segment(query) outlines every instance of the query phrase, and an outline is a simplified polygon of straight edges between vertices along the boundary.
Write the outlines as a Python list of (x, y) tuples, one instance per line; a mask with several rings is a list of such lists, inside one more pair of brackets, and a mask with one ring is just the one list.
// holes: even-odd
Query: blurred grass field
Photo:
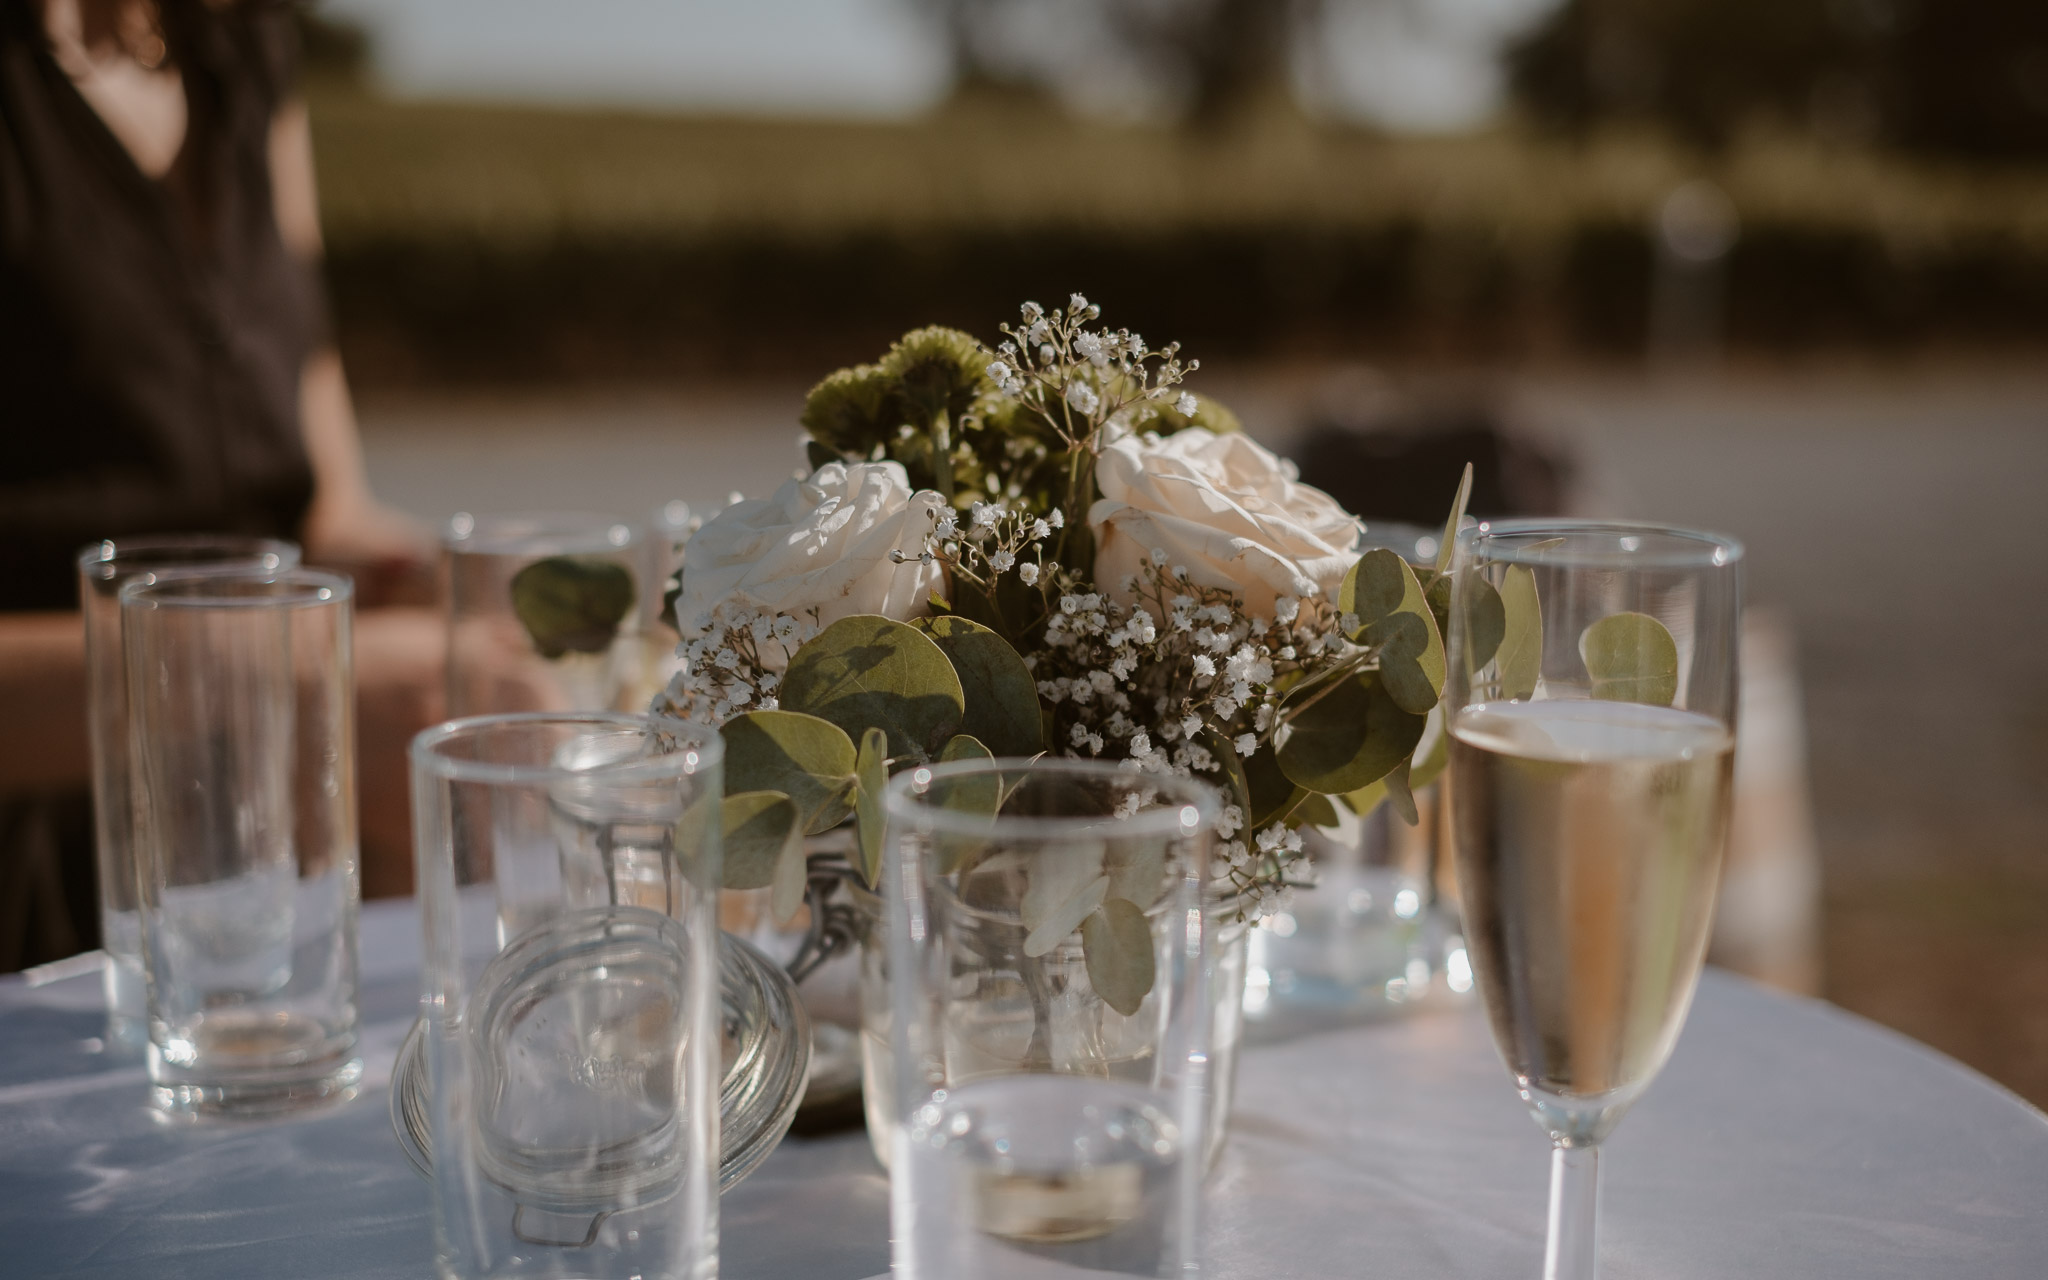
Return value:
[(1739, 210), (1743, 232), (1726, 270), (1729, 339), (1758, 351), (2036, 346), (2048, 337), (2048, 170), (1950, 167), (1756, 134), (1720, 156), (1686, 151), (1648, 135), (1612, 134), (1580, 147), (1509, 128), (1461, 138), (1397, 138), (1311, 122), (1282, 105), (1209, 133), (1080, 122), (1027, 99), (973, 94), (924, 120), (896, 124), (723, 118), (388, 101), (349, 84), (314, 85), (313, 119), (334, 296), (359, 379), (401, 381), (646, 377), (712, 368), (778, 371), (840, 361), (933, 318), (984, 327), (1021, 298), (1086, 286), (1142, 332), (1171, 330), (1236, 355), (1389, 353), (1413, 358), (1510, 360), (1639, 353), (1653, 263), (1650, 221), (1667, 194), (1687, 179), (1710, 177)]

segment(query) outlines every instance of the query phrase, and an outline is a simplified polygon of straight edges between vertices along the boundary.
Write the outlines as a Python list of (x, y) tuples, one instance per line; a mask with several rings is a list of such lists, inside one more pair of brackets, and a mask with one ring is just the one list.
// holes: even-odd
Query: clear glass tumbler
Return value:
[(447, 710), (450, 718), (513, 711), (605, 711), (645, 707), (643, 647), (639, 641), (642, 597), (640, 537), (628, 523), (608, 514), (585, 513), (479, 516), (462, 513), (451, 519), (444, 538), (442, 598), (447, 621)]
[(296, 569), (285, 573), (166, 572), (128, 582), (120, 596), (128, 679), (140, 915), (149, 1026), (148, 1065), (155, 1105), (172, 1113), (249, 1115), (290, 1111), (351, 1095), (358, 1084), (356, 921), (359, 895), (354, 775), (351, 583), (338, 575)]
[(1595, 1272), (1600, 1146), (1665, 1064), (1685, 1021), (1705, 952), (1728, 829), (1737, 692), (1742, 548), (1723, 536), (1662, 527), (1582, 521), (1530, 520), (1482, 523), (1459, 534), (1447, 652), (1454, 833), (1470, 957), (1496, 1043), (1522, 1098), (1554, 1144), (1545, 1276), (1550, 1280), (1591, 1280)]
[(912, 1280), (1090, 1274), (1182, 1275), (1198, 1263), (1198, 1192), (1204, 1169), (1210, 1006), (1205, 989), (1213, 923), (1204, 917), (1205, 880), (1218, 799), (1199, 782), (1145, 775), (1097, 762), (988, 760), (915, 768), (896, 777), (887, 794), (887, 896), (895, 1120), (890, 1163), (894, 1269)]
[(296, 543), (241, 535), (168, 535), (104, 540), (78, 552), (79, 600), (85, 631), (88, 713), (102, 947), (108, 957), (103, 976), (110, 1042), (139, 1049), (146, 1039), (146, 1005), (135, 881), (136, 864), (129, 761), (129, 715), (119, 601), (119, 590), (135, 577), (176, 570), (281, 571), (297, 568), (301, 553)]
[(423, 1037), (428, 1074), (437, 1264), (442, 1277), (578, 1277), (584, 1280), (699, 1280), (716, 1274), (721, 1010), (718, 920), (722, 743), (713, 729), (622, 713), (511, 713), (458, 720), (421, 733), (411, 746), (416, 870), (424, 930)]

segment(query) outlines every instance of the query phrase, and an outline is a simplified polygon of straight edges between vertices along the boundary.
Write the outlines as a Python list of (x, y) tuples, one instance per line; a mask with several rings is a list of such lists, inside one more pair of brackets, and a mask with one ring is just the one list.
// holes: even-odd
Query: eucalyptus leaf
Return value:
[(1443, 676), (1443, 647), (1428, 616), (1396, 611), (1367, 628), (1366, 640), (1378, 648), (1378, 667), (1382, 684), (1397, 704), (1411, 713), (1424, 714), (1435, 706), (1441, 693)]
[(850, 794), (855, 790), (856, 748), (843, 730), (817, 717), (786, 710), (755, 710), (730, 719), (720, 730), (726, 747), (725, 784), (727, 795), (753, 791), (776, 791), (787, 795), (796, 804), (806, 834), (818, 834), (836, 825), (848, 815)]
[[(1360, 568), (1377, 556), (1380, 567), (1361, 575), (1360, 603), (1379, 607), (1392, 592), (1389, 583), (1399, 585), (1391, 605), (1370, 620), (1361, 613), (1363, 640), (1378, 651), (1378, 665), (1385, 688), (1399, 706), (1417, 715), (1429, 711), (1441, 695), (1446, 673), (1442, 637), (1414, 569), (1393, 552), (1380, 549), (1361, 559)], [(1370, 592), (1364, 591), (1368, 578), (1372, 579)]]
[(1093, 988), (1111, 1008), (1126, 1017), (1135, 1016), (1154, 983), (1155, 971), (1152, 933), (1144, 913), (1133, 903), (1120, 898), (1110, 898), (1081, 924), (1086, 969)]
[(1340, 612), (1357, 615), (1361, 629), (1367, 627), (1401, 607), (1414, 574), (1397, 552), (1385, 548), (1374, 548), (1365, 552), (1346, 575), (1339, 589), (1338, 604)]
[(1435, 567), (1437, 573), (1441, 574), (1448, 571), (1452, 563), (1455, 539), (1462, 523), (1473, 485), (1474, 471), (1472, 464), (1468, 462), (1464, 469), (1439, 547)]
[(801, 855), (802, 829), (798, 809), (789, 796), (769, 790), (730, 794), (723, 798), (721, 814), (724, 854), (723, 887), (742, 890), (764, 888), (773, 883), (779, 862), (790, 845), (795, 845)]
[(1281, 764), (1278, 751), (1263, 744), (1253, 756), (1243, 761), (1242, 770), (1247, 786), (1246, 831), (1257, 832), (1276, 822), (1283, 822), (1308, 793), (1308, 789), (1296, 783)]
[(1437, 624), (1440, 634), (1447, 634), (1449, 627), (1449, 612), (1452, 602), (1455, 579), (1450, 575), (1418, 570), (1416, 575), (1423, 586), (1425, 600)]
[[(1468, 571), (1470, 580), (1464, 591), (1466, 670), (1473, 673), (1486, 666), (1498, 653), (1506, 632), (1506, 615), (1501, 594), (1476, 571)], [(1440, 594), (1446, 603), (1440, 614), (1447, 617), (1448, 603), (1455, 596), (1453, 578), (1444, 577), (1431, 587), (1429, 597), (1434, 610)]]
[(1424, 738), (1429, 748), (1425, 754), (1418, 745), (1418, 756), (1412, 758), (1409, 779), (1411, 790), (1420, 790), (1435, 781), (1447, 765), (1449, 757), (1449, 734), (1444, 730), (1442, 708), (1440, 707), (1429, 716), (1429, 723), (1425, 728)]
[(1339, 795), (1337, 799), (1361, 818), (1367, 817), (1387, 799), (1386, 783), (1382, 778), (1356, 791)]
[(775, 920), (786, 925), (803, 906), (808, 875), (808, 862), (801, 840), (793, 839), (786, 846), (775, 864), (773, 880), (770, 886), (770, 907)]
[(1410, 783), (1410, 761), (1405, 759), (1382, 779), (1388, 801), (1407, 824), (1412, 827), (1419, 823), (1419, 813)]
[(1289, 818), (1297, 824), (1303, 823), (1322, 828), (1330, 828), (1339, 825), (1339, 816), (1329, 796), (1311, 793), (1303, 798)]
[(870, 728), (863, 733), (857, 756), (856, 834), (861, 873), (871, 889), (878, 884), (882, 866), (885, 825), (884, 792), (887, 785), (887, 735), (878, 728)]
[(1526, 566), (1510, 565), (1505, 572), (1499, 593), (1503, 608), (1503, 636), (1495, 657), (1500, 698), (1505, 700), (1526, 699), (1533, 696), (1541, 676), (1543, 656), (1541, 608), (1534, 573)]
[(1109, 897), (1149, 905), (1158, 898), (1166, 876), (1167, 846), (1164, 840), (1152, 839), (1142, 841), (1122, 840), (1111, 846), (1105, 859), (1105, 868), (1110, 878)]
[(516, 571), (510, 582), (512, 609), (542, 657), (554, 660), (569, 652), (592, 654), (607, 652), (637, 598), (633, 577), (626, 567), (608, 560), (557, 556), (535, 561)]
[(1591, 623), (1579, 638), (1580, 655), (1593, 682), (1591, 690), (1593, 698), (1668, 706), (1676, 699), (1678, 683), (1678, 657), (1675, 642), (1669, 630), (1655, 618), (1638, 612), (1620, 612)]
[(1379, 779), (1409, 757), (1420, 739), (1426, 717), (1402, 709), (1382, 686), (1373, 672), (1345, 679), (1340, 686), (1296, 714), (1291, 722), (1293, 732), (1276, 756), (1283, 775), (1304, 789), (1327, 794), (1351, 793)]
[[(1025, 957), (1042, 957), (1060, 944), (1104, 903), (1110, 884), (1110, 876), (1097, 874), (1074, 887), (1057, 902), (1046, 908), (1035, 926), (1031, 926), (1028, 913), (1025, 920), (1030, 929), (1022, 947)], [(1032, 868), (1033, 888), (1037, 886), (1047, 860), (1043, 859)]]
[[(937, 780), (932, 784), (936, 804), (952, 810), (993, 816), (998, 812), (1005, 797), (1003, 776), (995, 772), (981, 772), (962, 777)], [(988, 748), (972, 735), (963, 733), (950, 739), (940, 753), (938, 762), (945, 763), (974, 760), (990, 760), (994, 758)]]
[(851, 739), (871, 727), (881, 727), (888, 735), (891, 758), (926, 759), (961, 725), (965, 708), (961, 683), (951, 663), (932, 639), (913, 627), (875, 615), (855, 615), (832, 623), (794, 654), (778, 692), (783, 707), (817, 716), (838, 726)]
[(960, 727), (1000, 756), (1028, 756), (1043, 750), (1042, 722), (1035, 680), (1016, 650), (992, 629), (960, 616), (939, 616), (919, 624), (949, 660), (963, 690), (965, 713)]
[[(679, 871), (688, 882), (706, 891), (713, 886), (714, 877), (709, 874), (708, 858), (723, 842), (713, 838), (713, 832), (723, 830), (722, 812), (723, 797), (701, 792), (688, 804), (679, 816), (671, 832), (673, 854)], [(720, 867), (720, 876), (725, 875), (725, 867)]]

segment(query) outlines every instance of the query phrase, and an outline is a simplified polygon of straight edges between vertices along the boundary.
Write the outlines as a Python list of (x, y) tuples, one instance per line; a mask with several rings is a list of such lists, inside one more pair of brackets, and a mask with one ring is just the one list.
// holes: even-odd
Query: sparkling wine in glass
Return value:
[(1741, 547), (1723, 536), (1665, 528), (1576, 521), (1513, 521), (1479, 525), (1462, 533), (1457, 554), (1445, 702), (1451, 738), (1456, 853), (1471, 957), (1497, 1045), (1526, 1103), (1555, 1143), (1545, 1280), (1586, 1280), (1595, 1274), (1599, 1145), (1663, 1066), (1685, 1020), (1706, 947), (1728, 821), (1736, 699)]

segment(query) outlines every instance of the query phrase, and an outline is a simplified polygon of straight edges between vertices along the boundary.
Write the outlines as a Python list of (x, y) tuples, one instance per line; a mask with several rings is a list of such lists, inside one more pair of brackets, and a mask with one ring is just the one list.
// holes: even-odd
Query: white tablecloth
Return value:
[[(1941, 1055), (1823, 1004), (1791, 1000), (1710, 971), (1670, 1066), (1613, 1138), (1605, 1156), (1604, 1279), (1778, 1276), (1812, 1280), (2040, 1280), (2048, 1275), (2048, 1117)], [(403, 903), (371, 906), (363, 918), (367, 1086), (358, 1101), (309, 1118), (278, 1123), (166, 1127), (147, 1111), (140, 1062), (103, 1051), (97, 977), (0, 981), (0, 1276), (60, 1280), (286, 1280), (418, 1280), (432, 1274), (426, 1186), (403, 1157), (388, 1124), (388, 1067), (416, 1005), (416, 916)], [(1534, 1277), (1540, 1274), (1548, 1149), (1513, 1092), (1477, 1013), (1463, 1010), (1338, 1031), (1246, 1050), (1231, 1141), (1207, 1188), (1210, 1275), (1251, 1278)], [(722, 1203), (723, 1274), (731, 1280), (858, 1280), (887, 1270), (886, 1182), (860, 1133), (788, 1142)]]

